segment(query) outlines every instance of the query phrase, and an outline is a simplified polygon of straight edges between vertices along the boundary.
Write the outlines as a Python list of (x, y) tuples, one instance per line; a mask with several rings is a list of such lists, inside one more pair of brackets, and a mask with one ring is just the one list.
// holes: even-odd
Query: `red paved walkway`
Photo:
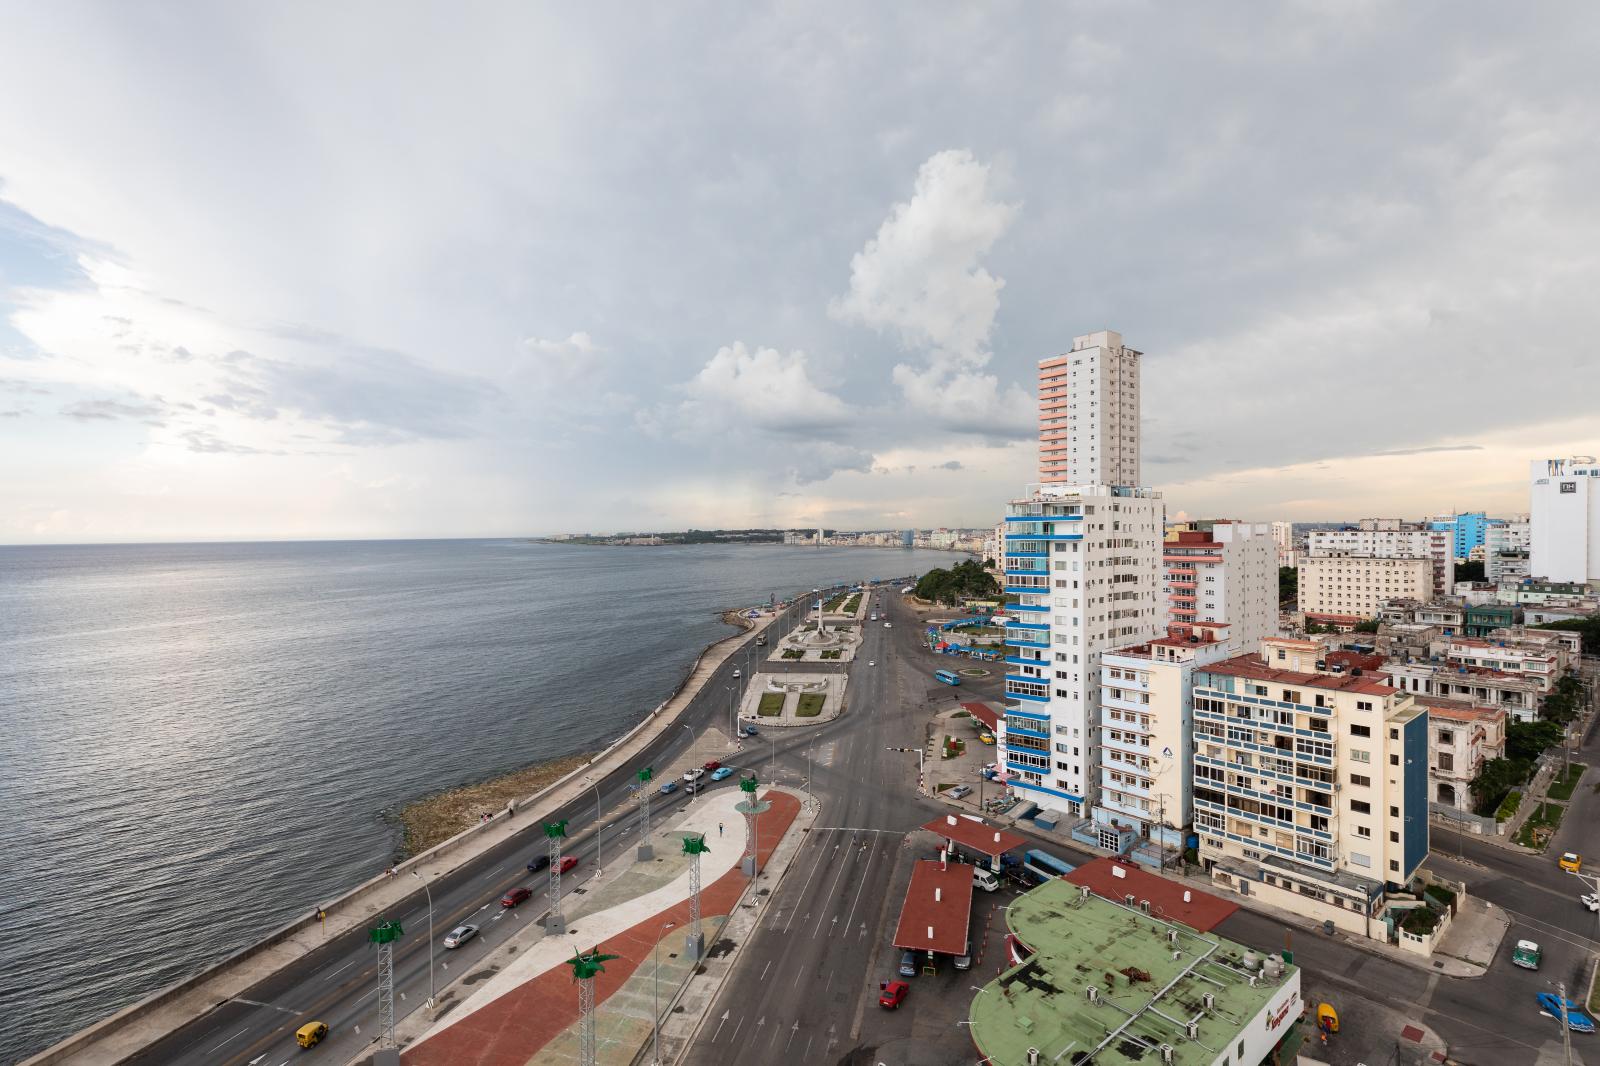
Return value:
[[(523, 1066), (541, 1049), (578, 1020), (578, 1003), (570, 968), (562, 964), (534, 978), (402, 1054), (404, 1066)], [(677, 923), (667, 934), (680, 936), (689, 916), (689, 901), (685, 900), (599, 944), (605, 953), (618, 955), (595, 980), (595, 1002), (602, 1005), (649, 957), (665, 922)], [(762, 868), (798, 813), (800, 802), (790, 795), (769, 791), (763, 795), (773, 806), (758, 817), (759, 862)], [(701, 888), (701, 916), (728, 915), (743, 891), (747, 880), (737, 865), (712, 884)], [(574, 938), (586, 949), (596, 946), (580, 936)]]

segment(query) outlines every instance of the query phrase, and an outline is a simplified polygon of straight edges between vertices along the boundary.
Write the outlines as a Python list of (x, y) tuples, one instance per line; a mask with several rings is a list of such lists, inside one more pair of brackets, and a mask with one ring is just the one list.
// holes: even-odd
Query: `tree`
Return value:
[(1531, 764), (1547, 749), (1561, 742), (1564, 736), (1563, 726), (1553, 721), (1542, 720), (1531, 722), (1514, 722), (1508, 725), (1506, 732), (1506, 757), (1513, 761), (1521, 761)]
[(1297, 592), (1298, 573), (1296, 568), (1291, 566), (1280, 566), (1278, 570), (1279, 578), (1279, 593), (1280, 605), (1295, 599)]
[(1357, 624), (1354, 628), (1355, 632), (1374, 634), (1378, 632), (1380, 624), (1379, 619), (1368, 619)]
[(1485, 580), (1485, 565), (1483, 561), (1469, 561), (1465, 562), (1456, 562), (1454, 570), (1455, 581), (1467, 581), (1480, 582)]
[(1512, 759), (1497, 758), (1487, 760), (1469, 786), (1473, 799), (1474, 812), (1483, 816), (1492, 815), (1510, 790), (1526, 782), (1531, 771), (1531, 763)]
[(919, 598), (953, 606), (963, 599), (993, 599), (1001, 594), (1000, 586), (978, 561), (968, 559), (951, 568), (930, 570), (919, 579), (914, 591)]

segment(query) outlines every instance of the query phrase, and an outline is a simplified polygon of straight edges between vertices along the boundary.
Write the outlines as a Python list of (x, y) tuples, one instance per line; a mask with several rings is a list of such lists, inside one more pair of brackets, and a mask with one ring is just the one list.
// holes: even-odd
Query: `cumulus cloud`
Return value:
[(919, 169), (910, 200), (895, 204), (875, 235), (852, 259), (849, 292), (830, 303), (830, 314), (842, 321), (859, 323), (896, 337), (903, 348), (918, 352), (923, 361), (896, 365), (892, 377), (909, 405), (951, 429), (1007, 436), (1026, 435), (1031, 417), (1029, 396), (1015, 385), (1003, 387), (994, 375), (980, 372), (993, 358), (989, 343), (1005, 281), (989, 272), (983, 262), (1021, 209), (994, 196), (991, 168), (964, 150), (947, 150), (930, 157)]
[(742, 341), (720, 348), (693, 379), (683, 387), (691, 398), (684, 406), (683, 414), (691, 420), (709, 416), (719, 422), (731, 420), (755, 427), (790, 433), (805, 433), (839, 426), (849, 421), (852, 413), (843, 400), (819, 386), (811, 378), (806, 353), (797, 349), (786, 354), (771, 348), (749, 349)]
[(533, 352), (557, 355), (565, 355), (588, 356), (604, 350), (596, 345), (587, 332), (577, 331), (564, 340), (550, 340), (533, 337), (523, 340), (524, 347)]
[(106, 399), (80, 401), (66, 405), (59, 413), (69, 418), (82, 422), (106, 420), (155, 418), (167, 410), (163, 404), (147, 402), (128, 402)]

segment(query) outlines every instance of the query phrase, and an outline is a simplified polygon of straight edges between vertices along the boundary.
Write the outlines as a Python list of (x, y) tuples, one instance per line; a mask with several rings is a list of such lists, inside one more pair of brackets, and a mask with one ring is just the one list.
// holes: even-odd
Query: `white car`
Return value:
[(892, 623), (887, 621), (883, 622), (883, 628), (892, 628)]
[(1580, 896), (1580, 901), (1590, 912), (1600, 912), (1600, 895), (1592, 893)]
[(474, 937), (479, 931), (477, 925), (465, 924), (455, 928), (444, 938), (443, 946), (448, 949), (458, 948)]
[(868, 666), (871, 667), (875, 667), (876, 664), (875, 661), (869, 661)]
[(732, 673), (732, 677), (735, 679), (741, 678), (741, 671), (739, 668), (735, 668)]
[(705, 774), (705, 770), (701, 768), (695, 768), (685, 772), (683, 776), (685, 781), (692, 784), (697, 781)]

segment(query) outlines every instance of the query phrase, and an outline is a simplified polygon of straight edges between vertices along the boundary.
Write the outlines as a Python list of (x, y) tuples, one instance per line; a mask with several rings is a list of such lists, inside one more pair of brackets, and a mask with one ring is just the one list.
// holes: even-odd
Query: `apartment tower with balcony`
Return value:
[(1163, 634), (1164, 609), (1158, 598), (1164, 513), (1159, 493), (1139, 485), (1138, 352), (1123, 345), (1119, 333), (1104, 331), (1075, 338), (1071, 352), (1041, 361), (1041, 481), (1008, 507), (1004, 540), (1007, 632), (1006, 725), (1001, 754), (1010, 787), (1041, 806), (1083, 818), (1090, 814), (1099, 785), (1101, 654)]
[(1163, 591), (1167, 604), (1167, 624), (1229, 623), (1233, 638), (1245, 647), (1256, 647), (1260, 640), (1278, 633), (1278, 584), (1275, 541), (1269, 524), (1221, 520), (1207, 520), (1191, 524), (1197, 528), (1173, 531), (1163, 545)]

